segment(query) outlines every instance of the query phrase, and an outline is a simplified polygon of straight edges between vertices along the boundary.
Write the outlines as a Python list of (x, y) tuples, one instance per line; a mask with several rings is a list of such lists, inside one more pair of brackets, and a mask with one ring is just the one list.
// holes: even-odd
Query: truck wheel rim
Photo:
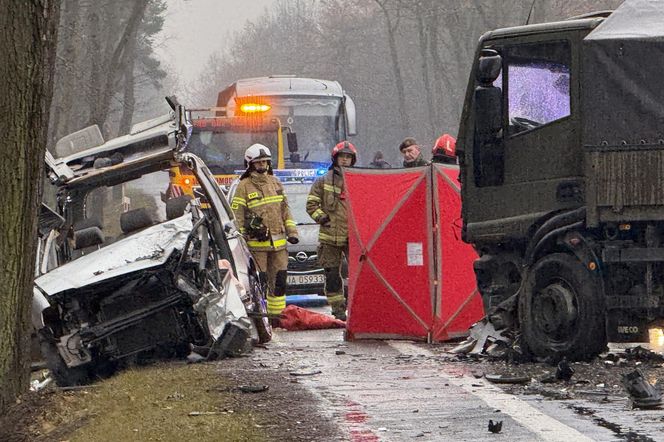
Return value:
[(534, 322), (543, 333), (552, 338), (559, 339), (569, 335), (572, 331), (578, 316), (575, 293), (567, 283), (563, 281), (551, 281), (548, 285), (536, 292), (533, 302), (533, 310)]

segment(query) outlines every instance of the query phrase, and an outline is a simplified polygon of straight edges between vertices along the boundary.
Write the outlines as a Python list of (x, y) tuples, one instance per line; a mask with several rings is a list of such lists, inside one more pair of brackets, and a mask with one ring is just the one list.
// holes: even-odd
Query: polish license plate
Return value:
[(289, 285), (304, 285), (325, 284), (325, 275), (319, 274), (315, 274), (313, 275), (289, 275), (287, 280)]

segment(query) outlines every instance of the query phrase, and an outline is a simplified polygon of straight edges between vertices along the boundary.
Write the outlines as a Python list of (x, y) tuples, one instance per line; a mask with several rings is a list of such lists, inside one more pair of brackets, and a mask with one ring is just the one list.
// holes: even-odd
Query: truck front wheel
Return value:
[(519, 296), (519, 318), (523, 343), (528, 351), (538, 357), (548, 357), (558, 360), (565, 356), (571, 360), (583, 360), (592, 358), (603, 350), (606, 345), (603, 299), (598, 277), (594, 275), (574, 256), (562, 252), (542, 257), (529, 271)]

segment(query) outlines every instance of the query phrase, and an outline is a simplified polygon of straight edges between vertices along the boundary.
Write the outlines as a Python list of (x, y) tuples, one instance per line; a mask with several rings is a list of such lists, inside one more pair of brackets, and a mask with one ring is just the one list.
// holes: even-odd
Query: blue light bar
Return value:
[[(283, 182), (290, 182), (313, 183), (315, 179), (326, 174), (328, 170), (327, 168), (321, 168), (317, 169), (273, 169), (273, 174)], [(234, 172), (238, 175), (242, 175), (245, 170), (237, 170)]]

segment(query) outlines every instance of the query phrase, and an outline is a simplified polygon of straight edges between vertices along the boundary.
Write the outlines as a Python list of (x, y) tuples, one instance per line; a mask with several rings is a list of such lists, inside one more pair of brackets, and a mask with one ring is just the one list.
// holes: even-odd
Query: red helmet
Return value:
[(344, 153), (352, 155), (351, 166), (355, 164), (357, 157), (357, 150), (353, 144), (348, 141), (342, 141), (335, 146), (332, 150), (331, 156), (334, 163), (337, 155), (341, 153)]
[(442, 153), (443, 155), (451, 157), (456, 157), (456, 139), (452, 136), (448, 134), (444, 134), (439, 137), (433, 147), (432, 152), (434, 155)]

